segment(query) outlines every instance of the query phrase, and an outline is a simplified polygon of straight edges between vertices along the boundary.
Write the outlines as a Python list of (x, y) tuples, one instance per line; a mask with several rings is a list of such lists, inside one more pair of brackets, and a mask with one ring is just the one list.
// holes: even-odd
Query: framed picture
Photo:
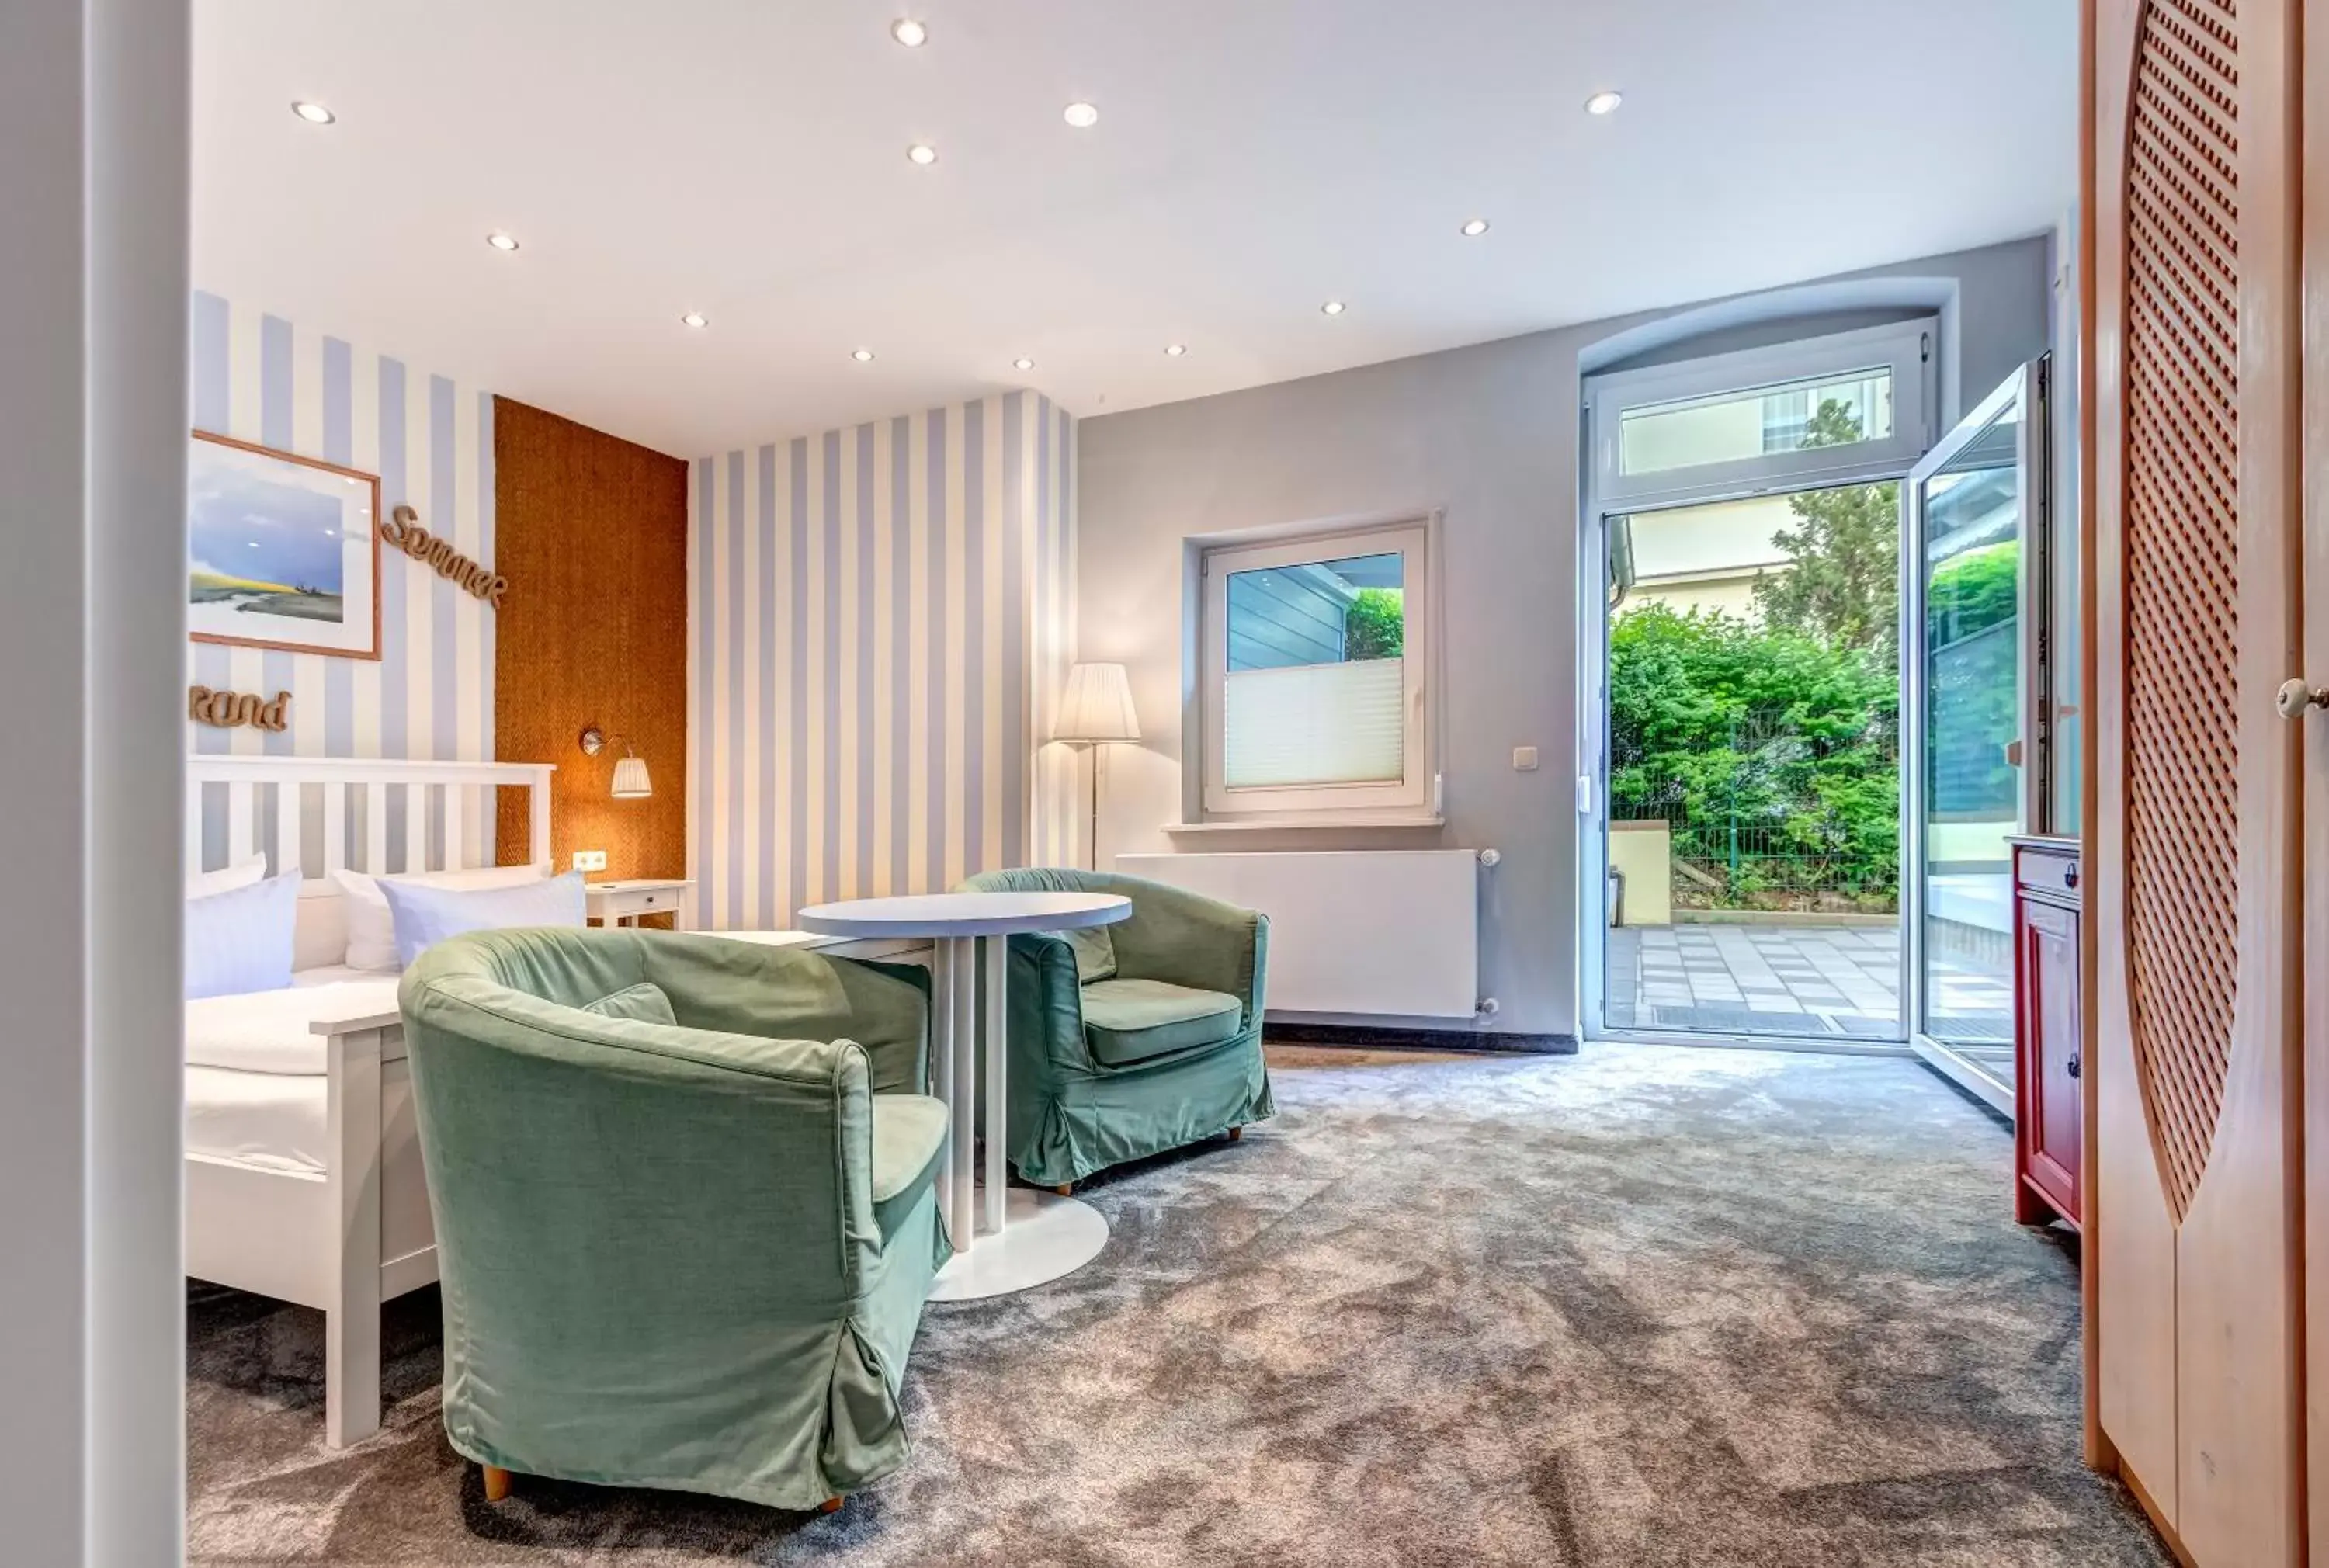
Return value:
[(379, 540), (380, 485), (378, 476), (216, 435), (194, 431), (189, 460), (189, 628), (193, 640), (372, 660), (381, 658)]

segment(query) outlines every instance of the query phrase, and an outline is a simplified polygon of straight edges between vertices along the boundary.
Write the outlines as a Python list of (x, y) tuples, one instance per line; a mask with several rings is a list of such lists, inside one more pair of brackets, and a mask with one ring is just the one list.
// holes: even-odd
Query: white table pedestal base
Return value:
[[(929, 1299), (942, 1301), (981, 1299), (1030, 1288), (1066, 1275), (1096, 1256), (1108, 1241), (1107, 1221), (1090, 1206), (1055, 1194), (1010, 1187), (1004, 1133), (1008, 1119), (1008, 936), (1013, 934), (1096, 927), (1127, 918), (1131, 906), (1122, 895), (995, 892), (897, 897), (806, 906), (796, 914), (804, 931), (854, 938), (926, 936), (933, 940), (930, 1093), (948, 1108), (949, 1132), (935, 1179), (935, 1196), (955, 1253), (938, 1274)], [(988, 1134), (982, 1152), (976, 1142), (982, 1125)]]
[(1007, 1188), (1005, 1226), (998, 1232), (978, 1235), (971, 1251), (959, 1253), (940, 1270), (928, 1299), (940, 1302), (976, 1300), (1018, 1291), (1063, 1277), (1095, 1258), (1109, 1238), (1107, 1222), (1096, 1209), (1079, 1200), (1030, 1188)]

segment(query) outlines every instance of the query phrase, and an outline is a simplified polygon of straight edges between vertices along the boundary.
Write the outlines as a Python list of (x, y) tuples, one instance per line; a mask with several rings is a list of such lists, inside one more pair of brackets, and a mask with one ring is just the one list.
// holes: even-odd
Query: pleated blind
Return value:
[(1396, 782), (1403, 777), (1405, 668), (1401, 657), (1236, 671), (1227, 675), (1224, 712), (1223, 782), (1230, 789)]

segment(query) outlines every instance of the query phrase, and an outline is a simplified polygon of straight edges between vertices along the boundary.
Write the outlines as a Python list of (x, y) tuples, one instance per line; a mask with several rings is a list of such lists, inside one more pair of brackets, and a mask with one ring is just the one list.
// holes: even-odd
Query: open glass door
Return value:
[(1913, 470), (1909, 478), (1902, 596), (1909, 755), (1906, 959), (1912, 1046), (1928, 1063), (2004, 1113), (2013, 1113), (2012, 835), (2047, 827), (2047, 511), (2049, 459), (2048, 360), (2039, 358), (2000, 386)]

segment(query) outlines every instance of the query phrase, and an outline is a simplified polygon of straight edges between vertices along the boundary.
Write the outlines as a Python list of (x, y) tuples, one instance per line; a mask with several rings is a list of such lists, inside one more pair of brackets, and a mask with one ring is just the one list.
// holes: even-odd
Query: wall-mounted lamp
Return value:
[(595, 756), (610, 745), (620, 743), (626, 754), (616, 761), (612, 781), (611, 795), (618, 799), (649, 798), (652, 793), (647, 765), (636, 754), (627, 739), (620, 736), (608, 736), (594, 725), (580, 732), (580, 744), (585, 754)]
[(1090, 820), (1093, 869), (1098, 869), (1098, 821), (1100, 788), (1101, 744), (1137, 742), (1141, 736), (1124, 665), (1109, 662), (1080, 662), (1071, 666), (1051, 738), (1056, 741), (1093, 747)]

